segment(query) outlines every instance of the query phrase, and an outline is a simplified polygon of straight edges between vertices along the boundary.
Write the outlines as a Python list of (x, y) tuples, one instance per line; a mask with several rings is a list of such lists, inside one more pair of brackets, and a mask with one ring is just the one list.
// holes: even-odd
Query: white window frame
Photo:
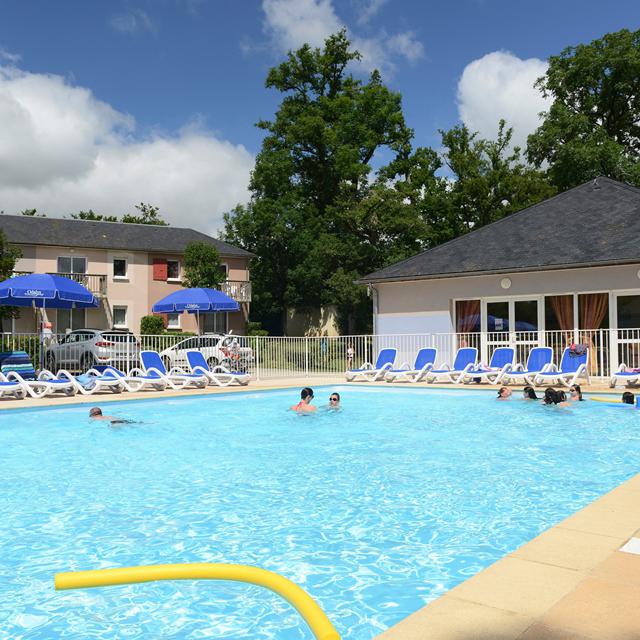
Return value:
[[(167, 282), (178, 283), (182, 281), (181, 272), (181, 263), (179, 259), (167, 259)], [(169, 269), (168, 264), (171, 262), (176, 262), (178, 266), (178, 277), (173, 278), (169, 277)]]
[[(86, 309), (79, 309), (56, 309), (56, 333), (70, 332), (76, 330), (80, 330), (86, 328), (87, 324)], [(65, 327), (64, 329), (60, 326), (58, 313), (63, 312), (67, 312), (67, 310), (70, 314), (70, 318), (72, 318), (74, 312), (82, 312), (83, 316), (83, 327)]]
[[(128, 328), (128, 305), (113, 305), (113, 328), (124, 329)], [(124, 314), (125, 318), (124, 323), (116, 323), (116, 310), (124, 310)]]
[[(111, 259), (112, 264), (113, 280), (116, 281), (129, 281), (129, 273), (128, 269), (129, 265), (129, 261), (128, 257), (115, 255)], [(117, 259), (125, 262), (125, 275), (123, 276), (115, 274), (115, 267), (114, 263)]]
[(58, 269), (59, 263), (59, 259), (61, 258), (65, 259), (69, 259), (72, 263), (74, 259), (80, 259), (84, 260), (85, 265), (84, 272), (77, 272), (71, 271), (67, 272), (57, 271), (57, 273), (71, 273), (88, 274), (88, 260), (86, 256), (78, 255), (58, 255), (56, 258), (56, 269)]
[[(181, 313), (168, 313), (167, 316), (167, 329), (181, 329)], [(177, 324), (171, 324), (171, 316), (175, 316), (173, 315), (177, 316)]]

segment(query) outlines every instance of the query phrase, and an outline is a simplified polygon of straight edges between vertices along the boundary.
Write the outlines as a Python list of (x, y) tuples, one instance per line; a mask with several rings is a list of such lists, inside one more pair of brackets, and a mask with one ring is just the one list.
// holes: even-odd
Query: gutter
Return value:
[(584, 263), (572, 263), (556, 265), (541, 265), (516, 268), (470, 271), (439, 274), (424, 274), (395, 276), (384, 278), (361, 278), (354, 281), (355, 284), (363, 285), (374, 284), (381, 284), (395, 282), (414, 281), (492, 275), (502, 275), (506, 274), (551, 271), (568, 270), (584, 268), (591, 268), (613, 266), (620, 266), (632, 264), (640, 264), (640, 258), (614, 261), (609, 261), (597, 263), (592, 262)]

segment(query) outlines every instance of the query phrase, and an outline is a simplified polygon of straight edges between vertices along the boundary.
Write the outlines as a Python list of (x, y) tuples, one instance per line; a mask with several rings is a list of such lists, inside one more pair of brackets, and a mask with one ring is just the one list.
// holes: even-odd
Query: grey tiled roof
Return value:
[(251, 253), (192, 229), (167, 226), (88, 221), (69, 219), (6, 215), (0, 215), (0, 227), (5, 233), (9, 242), (17, 244), (29, 244), (139, 251), (163, 253), (183, 253), (187, 244), (193, 241), (201, 241), (215, 246), (221, 256), (232, 257), (252, 257)]
[(596, 181), (591, 181), (467, 234), (361, 278), (359, 282), (363, 283), (527, 271), (532, 271), (584, 266), (610, 265), (640, 262), (640, 189), (600, 176)]

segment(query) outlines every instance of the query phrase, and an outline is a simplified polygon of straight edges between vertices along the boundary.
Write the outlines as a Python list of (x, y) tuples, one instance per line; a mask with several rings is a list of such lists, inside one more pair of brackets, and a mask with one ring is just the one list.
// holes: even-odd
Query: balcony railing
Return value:
[[(89, 274), (54, 272), (48, 272), (52, 275), (56, 275), (68, 278), (80, 283), (97, 296), (104, 297), (107, 295), (107, 276), (99, 274)], [(239, 303), (247, 303), (251, 301), (252, 291), (251, 282), (245, 281), (228, 280), (220, 284), (220, 289)], [(34, 272), (30, 271), (13, 271), (13, 276), (28, 275)]]
[(246, 303), (250, 302), (252, 293), (251, 282), (247, 281), (242, 281), (228, 280), (220, 284), (220, 290), (228, 295), (239, 303)]
[[(68, 278), (81, 284), (94, 294), (100, 296), (106, 296), (107, 290), (107, 276), (99, 274), (85, 274), (75, 273), (53, 272), (46, 272), (50, 275), (55, 275)], [(13, 276), (29, 275), (34, 272), (29, 271), (13, 271)]]

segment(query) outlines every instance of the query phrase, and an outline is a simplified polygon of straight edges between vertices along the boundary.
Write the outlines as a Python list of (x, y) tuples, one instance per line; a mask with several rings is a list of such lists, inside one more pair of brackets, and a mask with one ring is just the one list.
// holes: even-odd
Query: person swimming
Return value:
[(635, 397), (633, 393), (628, 391), (625, 391), (622, 395), (621, 399), (622, 403), (627, 404), (634, 405), (635, 403)]
[(301, 390), (301, 399), (299, 403), (290, 407), (290, 409), (298, 413), (312, 413), (317, 411), (317, 407), (310, 404), (314, 397), (313, 391), (310, 387), (306, 387)]
[(544, 397), (542, 403), (546, 405), (555, 405), (563, 407), (569, 406), (569, 404), (566, 400), (566, 395), (564, 391), (558, 390), (550, 387), (545, 390)]
[(329, 404), (327, 407), (328, 410), (341, 410), (340, 401), (340, 396), (338, 392), (334, 392), (330, 394), (329, 400)]
[(574, 385), (570, 387), (569, 391), (570, 395), (569, 400), (572, 401), (583, 401), (583, 398), (581, 389), (580, 385)]
[(92, 407), (89, 412), (89, 418), (93, 420), (102, 420), (110, 422), (110, 424), (129, 424), (134, 422), (130, 420), (108, 415), (104, 416), (100, 407)]
[(530, 386), (527, 386), (523, 388), (523, 399), (526, 400), (537, 400), (539, 399), (536, 394), (534, 389)]
[(507, 387), (501, 387), (498, 391), (497, 400), (507, 400), (511, 397), (512, 393), (511, 389)]

